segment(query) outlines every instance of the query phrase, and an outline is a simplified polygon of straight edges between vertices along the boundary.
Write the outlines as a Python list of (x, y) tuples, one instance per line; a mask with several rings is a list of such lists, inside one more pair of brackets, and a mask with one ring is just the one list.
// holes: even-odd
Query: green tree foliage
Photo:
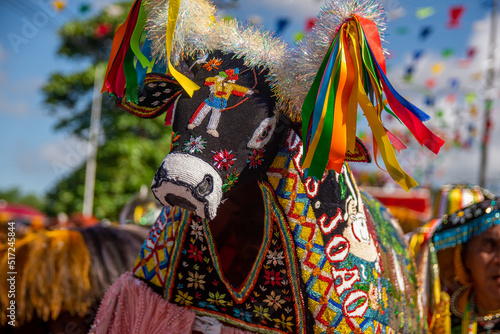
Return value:
[[(150, 184), (157, 169), (169, 149), (171, 132), (162, 119), (140, 119), (115, 106), (114, 99), (107, 94), (103, 96), (101, 124), (101, 134), (104, 133), (98, 152), (94, 204), (94, 215), (101, 219), (106, 218), (116, 221), (121, 210), (127, 202), (140, 188), (144, 184)], [(67, 132), (83, 140), (88, 140), (95, 64), (107, 61), (111, 46), (113, 34), (119, 24), (124, 21), (131, 3), (123, 3), (114, 8), (113, 15), (106, 9), (96, 16), (85, 20), (70, 22), (60, 29), (61, 44), (58, 53), (79, 62), (83, 60), (89, 61), (88, 67), (83, 70), (72, 73), (53, 73), (43, 87), (44, 101), (51, 113), (57, 120), (56, 130)], [(47, 204), (45, 210), (49, 215), (55, 215), (60, 212), (71, 213), (82, 211), (85, 179), (85, 163), (62, 177), (47, 194)], [(117, 8), (122, 8), (120, 16), (116, 16)]]

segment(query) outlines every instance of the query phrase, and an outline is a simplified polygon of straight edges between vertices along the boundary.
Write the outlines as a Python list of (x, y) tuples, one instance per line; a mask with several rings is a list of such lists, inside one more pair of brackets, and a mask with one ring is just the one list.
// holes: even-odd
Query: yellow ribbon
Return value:
[(166, 40), (166, 51), (167, 55), (168, 69), (170, 73), (178, 82), (189, 95), (192, 98), (193, 93), (200, 88), (197, 84), (176, 70), (170, 61), (171, 47), (172, 47), (174, 31), (175, 31), (181, 0), (170, 0), (169, 5), (167, 25)]

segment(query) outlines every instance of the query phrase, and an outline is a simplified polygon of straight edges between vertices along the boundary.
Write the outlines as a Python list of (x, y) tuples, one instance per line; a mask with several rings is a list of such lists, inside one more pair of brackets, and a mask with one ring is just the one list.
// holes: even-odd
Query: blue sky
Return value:
[[(10, 0), (0, 2), (0, 143), (1, 166), (0, 189), (19, 187), (22, 191), (43, 194), (65, 173), (84, 161), (85, 156), (84, 145), (65, 133), (54, 132), (53, 128), (55, 121), (43, 105), (40, 88), (53, 71), (73, 72), (88, 64), (68, 60), (57, 56), (56, 51), (58, 46), (57, 27), (69, 20), (82, 17), (78, 10), (82, 4), (92, 2), (91, 15), (112, 1), (92, 1), (68, 0), (68, 6), (58, 14), (51, 9), (49, 0), (26, 0), (18, 2)], [(415, 103), (434, 117), (440, 111), (442, 121), (448, 125), (447, 132), (470, 123), (467, 114), (468, 103), (464, 99), (471, 91), (475, 94), (479, 111), (484, 107), (481, 100), (484, 96), (483, 81), (476, 73), (484, 73), (489, 20), (488, 0), (442, 0), (438, 1), (420, 0), (388, 0), (382, 2), (388, 12), (389, 19), (385, 46), (391, 54), (388, 73), (392, 83)], [(317, 0), (240, 0), (240, 7), (227, 13), (242, 20), (251, 19), (275, 30), (278, 19), (286, 19), (291, 23), (283, 30), (283, 37), (290, 42), (303, 30), (307, 19), (316, 15), (323, 1)], [(478, 141), (469, 149), (449, 149), (437, 158), (414, 153), (402, 159), (411, 167), (423, 161), (435, 167), (430, 178), (435, 183), (478, 182)], [(491, 191), (500, 184), (500, 150), (492, 145), (488, 170)], [(449, 7), (464, 4), (465, 9), (460, 26), (454, 29), (447, 29)], [(468, 69), (457, 66), (459, 59), (466, 57), (467, 48), (472, 45), (478, 50)], [(498, 90), (498, 83), (496, 88), (495, 135), (491, 143), (500, 143), (499, 130), (500, 124)], [(432, 6), (434, 14), (424, 19), (417, 19), (416, 10)], [(409, 66), (413, 66), (413, 80), (409, 83), (402, 79)], [(420, 31), (427, 26), (432, 27), (433, 31), (425, 40), (420, 37)], [(425, 105), (425, 97), (431, 95), (437, 100), (434, 107)], [(429, 77), (435, 79), (437, 85), (430, 90), (424, 86)], [(452, 49), (454, 54), (445, 59), (441, 54), (446, 48)], [(447, 98), (450, 93), (455, 93), (456, 101), (451, 104)], [(474, 120), (480, 133), (483, 126), (477, 116)], [(423, 50), (422, 56), (416, 61), (413, 54), (419, 50)], [(439, 63), (444, 70), (437, 75), (434, 70)], [(451, 80), (455, 80), (460, 84), (450, 87)], [(497, 57), (496, 67), (500, 63)]]

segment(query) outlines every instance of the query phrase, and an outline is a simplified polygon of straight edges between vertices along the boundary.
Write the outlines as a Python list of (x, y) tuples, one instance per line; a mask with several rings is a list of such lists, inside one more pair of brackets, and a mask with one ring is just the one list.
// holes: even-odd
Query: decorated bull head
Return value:
[(201, 87), (192, 96), (180, 95), (176, 103), (173, 122), (174, 144), (171, 151), (164, 160), (153, 180), (152, 189), (156, 197), (164, 204), (176, 205), (196, 212), (199, 216), (210, 219), (215, 217), (217, 208), (225, 193), (249, 180), (262, 178), (277, 151), (279, 140), (284, 127), (276, 129), (279, 116), (275, 108), (276, 101), (266, 80), (267, 70), (261, 67), (247, 67), (242, 59), (237, 58), (231, 59), (236, 55), (211, 52), (190, 65), (193, 75), (192, 80)]

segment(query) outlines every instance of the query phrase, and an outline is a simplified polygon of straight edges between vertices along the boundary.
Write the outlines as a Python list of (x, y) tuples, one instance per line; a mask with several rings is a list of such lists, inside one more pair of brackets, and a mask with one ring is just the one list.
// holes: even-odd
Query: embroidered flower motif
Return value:
[(171, 146), (171, 150), (173, 147), (177, 147), (179, 143), (176, 141), (179, 139), (180, 135), (176, 132), (172, 132)]
[(206, 144), (206, 140), (201, 137), (202, 136), (196, 136), (198, 137), (191, 136), (189, 141), (185, 142), (183, 150), (190, 153), (190, 154), (197, 153), (201, 153), (205, 148)]
[(199, 275), (197, 271), (193, 274), (192, 272), (188, 272), (188, 276), (190, 276), (185, 279), (191, 283), (188, 283), (187, 287), (193, 287), (196, 289), (201, 288), (199, 289), (204, 290), (204, 284), (206, 283), (205, 279), (204, 281), (205, 275)]
[(218, 69), (218, 66), (222, 64), (222, 60), (217, 58), (212, 58), (214, 59), (211, 59), (205, 64), (203, 66), (206, 70), (211, 71), (215, 68), (216, 69)]
[(283, 261), (284, 258), (283, 251), (278, 252), (277, 250), (271, 250), (266, 256), (268, 260), (267, 259), (266, 265), (273, 264), (275, 267), (277, 264), (282, 265), (284, 264)]
[(178, 293), (175, 298), (175, 302), (180, 304), (181, 305), (191, 306), (192, 302), (193, 297), (188, 295), (188, 293), (183, 293), (182, 291), (178, 291)]
[(262, 164), (264, 156), (265, 148), (260, 148), (262, 149), (254, 149), (252, 153), (252, 154), (247, 161), (247, 165), (248, 164), (250, 168), (256, 168)]
[(209, 298), (207, 298), (207, 300), (210, 304), (214, 304), (220, 306), (226, 306), (226, 302), (224, 299), (226, 295), (227, 294), (219, 294), (219, 292), (217, 292), (214, 294), (213, 292), (209, 292)]
[(284, 299), (281, 299), (281, 295), (277, 295), (274, 291), (271, 291), (271, 294), (266, 296), (266, 299), (263, 301), (265, 302), (269, 305), (266, 306), (273, 307), (275, 311), (282, 307), (282, 304), (286, 303)]
[(377, 287), (371, 283), (370, 282), (370, 286), (368, 295), (370, 303), (370, 305), (373, 310), (377, 310), (379, 307), (378, 298), (378, 294)]
[(198, 240), (203, 241), (204, 236), (203, 231), (203, 226), (199, 223), (195, 221), (193, 221), (190, 226), (191, 227), (191, 231), (190, 235), (193, 235), (196, 240)]
[(260, 318), (262, 322), (265, 322), (265, 319), (271, 321), (271, 319), (269, 313), (269, 308), (264, 308), (264, 306), (260, 305), (259, 306), (255, 305), (254, 304), (254, 308), (253, 312), (255, 313), (255, 317)]
[(189, 245), (190, 249), (186, 252), (190, 254), (189, 255), (188, 258), (192, 258), (196, 261), (202, 262), (202, 252), (200, 249), (199, 251), (197, 247), (191, 244)]
[(473, 217), (473, 215), (472, 208), (468, 208), (462, 211), (459, 211), (456, 215), (452, 216), (451, 223), (454, 225), (458, 223), (462, 224), (468, 219)]
[(234, 154), (232, 154), (232, 150), (228, 152), (225, 148), (224, 150), (216, 152), (212, 151), (215, 155), (213, 157), (214, 161), (215, 159), (214, 165), (217, 169), (221, 169), (222, 168), (226, 170), (235, 163), (236, 159)]
[(265, 285), (271, 284), (273, 287), (275, 284), (280, 286), (282, 285), (281, 280), (282, 280), (281, 273), (278, 271), (275, 272), (274, 270), (265, 270), (265, 274), (264, 277), (266, 280)]
[(199, 301), (197, 304), (200, 308), (209, 309), (216, 311), (217, 311), (217, 307), (214, 305), (210, 304), (206, 301)]
[(251, 322), (252, 318), (252, 314), (243, 310), (236, 308), (234, 308), (233, 311), (234, 316), (246, 322)]
[(223, 192), (226, 192), (230, 190), (238, 180), (239, 174), (234, 171), (232, 172), (234, 173), (229, 174), (226, 179), (222, 187)]
[(293, 316), (285, 317), (285, 315), (283, 313), (281, 316), (281, 320), (280, 318), (274, 318), (273, 320), (275, 323), (275, 328), (280, 328), (280, 327), (285, 330), (292, 331), (292, 322)]

